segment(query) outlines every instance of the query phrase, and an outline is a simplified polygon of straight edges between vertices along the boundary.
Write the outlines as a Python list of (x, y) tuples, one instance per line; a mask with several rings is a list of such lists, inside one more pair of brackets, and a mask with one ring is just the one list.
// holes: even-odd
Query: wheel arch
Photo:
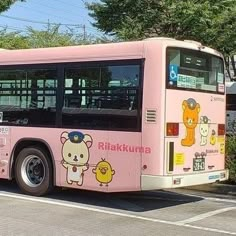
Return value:
[(53, 175), (52, 173), (53, 179), (53, 183), (55, 186), (56, 182), (56, 168), (54, 156), (49, 144), (44, 140), (43, 139), (35, 138), (23, 138), (19, 140), (18, 140), (14, 146), (11, 153), (10, 160), (9, 171), (9, 175), (10, 179), (13, 179), (15, 174), (14, 166), (18, 155), (23, 148), (34, 146), (37, 146), (44, 149), (47, 153), (52, 165), (52, 167)]

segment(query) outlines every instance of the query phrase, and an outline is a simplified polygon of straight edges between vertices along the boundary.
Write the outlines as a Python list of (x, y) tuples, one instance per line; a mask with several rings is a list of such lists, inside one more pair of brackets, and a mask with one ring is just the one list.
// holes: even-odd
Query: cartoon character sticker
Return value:
[(89, 166), (88, 163), (90, 155), (89, 149), (92, 145), (92, 138), (90, 135), (81, 133), (81, 132), (74, 131), (74, 132), (67, 133), (69, 132), (64, 132), (62, 133), (60, 138), (63, 145), (61, 150), (63, 159), (61, 163), (62, 163), (63, 167), (67, 169), (67, 180), (68, 184), (72, 184), (73, 182), (77, 183), (80, 187), (83, 183), (84, 172), (88, 170)]
[(201, 146), (205, 146), (207, 143), (207, 138), (209, 133), (210, 121), (208, 117), (206, 116), (201, 116), (200, 120), (200, 124), (199, 126), (201, 138), (200, 144)]
[(213, 128), (210, 138), (210, 143), (211, 145), (215, 145), (216, 143), (216, 132)]
[(181, 140), (182, 147), (183, 146), (187, 146), (189, 147), (195, 144), (195, 129), (198, 123), (200, 109), (200, 105), (192, 98), (187, 99), (189, 100), (184, 100), (182, 104), (183, 112), (183, 122), (185, 126), (186, 130), (186, 134), (184, 139)]
[(220, 154), (225, 154), (225, 145), (226, 144), (222, 143), (220, 145)]
[(99, 162), (98, 162), (96, 166), (92, 171), (95, 175), (96, 179), (100, 184), (100, 186), (103, 186), (104, 183), (107, 187), (109, 182), (110, 183), (112, 181), (113, 177), (114, 173), (115, 175), (115, 170), (113, 170), (111, 164), (104, 159), (102, 158), (103, 159)]

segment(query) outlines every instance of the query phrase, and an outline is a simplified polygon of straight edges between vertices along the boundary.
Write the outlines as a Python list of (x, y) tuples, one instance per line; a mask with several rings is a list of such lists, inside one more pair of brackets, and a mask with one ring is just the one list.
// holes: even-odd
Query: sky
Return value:
[[(97, 2), (100, 0), (26, 0), (26, 2), (17, 2), (11, 6), (10, 10), (0, 13), (0, 28), (8, 26), (8, 30), (14, 31), (18, 31), (20, 30), (24, 32), (28, 25), (32, 27), (39, 30), (47, 28), (47, 23), (69, 24), (69, 25), (61, 27), (61, 29), (66, 29), (66, 27), (73, 28), (79, 33), (84, 33), (84, 27), (87, 34), (91, 34), (95, 36), (101, 36), (101, 32), (100, 32), (90, 24), (94, 20), (88, 16), (88, 11), (85, 6), (85, 2), (91, 3), (92, 2)], [(36, 21), (41, 23), (27, 22), (29, 21)], [(18, 18), (13, 20), (11, 17)]]

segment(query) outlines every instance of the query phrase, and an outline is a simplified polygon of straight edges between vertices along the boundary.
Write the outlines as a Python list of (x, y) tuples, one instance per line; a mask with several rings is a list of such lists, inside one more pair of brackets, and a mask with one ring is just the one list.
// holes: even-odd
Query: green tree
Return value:
[(0, 31), (0, 48), (7, 49), (20, 49), (29, 48), (29, 47), (26, 36), (21, 35), (20, 32), (7, 32), (7, 28), (6, 28)]
[(60, 32), (60, 25), (53, 25), (53, 26), (49, 24), (46, 30), (36, 30), (31, 27), (28, 28), (27, 35), (27, 39), (30, 48), (38, 48), (49, 47), (66, 46), (75, 45), (76, 43), (76, 39), (75, 39), (73, 34), (69, 32)]
[(11, 5), (18, 1), (25, 1), (23, 0), (1, 0), (0, 3), (0, 12), (3, 12), (9, 9)]
[(115, 36), (122, 40), (133, 40), (156, 36), (172, 37), (178, 39), (190, 39), (199, 41), (206, 45), (214, 48), (220, 51), (226, 56), (231, 56), (236, 53), (236, 0), (188, 0), (184, 1), (174, 0), (127, 0), (123, 1), (117, 0), (102, 0), (98, 3), (87, 4), (90, 14), (95, 20), (94, 26), (95, 26), (107, 34)]
[[(22, 36), (18, 33), (20, 32), (13, 32), (9, 33), (7, 32), (7, 28), (0, 30), (0, 48), (11, 49), (13, 49), (28, 48), (27, 43), (25, 40), (25, 37)], [(5, 11), (9, 9), (11, 5), (18, 1), (24, 2), (23, 1), (25, 0), (1, 0), (0, 3), (0, 13)]]
[(44, 30), (36, 30), (31, 27), (28, 28), (27, 35), (27, 40), (30, 48), (54, 47), (63, 46), (68, 46), (86, 44), (90, 44), (95, 43), (97, 39), (93, 37), (90, 35), (86, 35), (86, 38), (82, 33), (78, 33), (77, 30), (68, 28), (67, 30), (63, 31), (60, 29), (60, 25), (51, 25), (49, 24), (47, 28)]
[(31, 27), (24, 31), (10, 32), (7, 27), (0, 31), (0, 48), (9, 49), (37, 48), (50, 47), (67, 46), (87, 44), (101, 43), (109, 40), (105, 38), (106, 37), (102, 38), (95, 37), (92, 35), (86, 35), (86, 38), (82, 33), (76, 32), (79, 30), (72, 29), (68, 29), (64, 31), (60, 29), (60, 25), (50, 25), (44, 30), (36, 30)]

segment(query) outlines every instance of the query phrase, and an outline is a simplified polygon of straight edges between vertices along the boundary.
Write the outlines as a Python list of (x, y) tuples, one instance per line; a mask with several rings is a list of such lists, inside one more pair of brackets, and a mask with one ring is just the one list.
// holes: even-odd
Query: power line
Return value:
[[(38, 21), (27, 19), (18, 17), (14, 17), (6, 15), (0, 14), (1, 17), (3, 17), (19, 21), (29, 22), (30, 23), (41, 24), (48, 25), (49, 23), (48, 22)], [(73, 24), (57, 23), (50, 23), (52, 25), (56, 25), (71, 26), (83, 28), (84, 26), (85, 25), (79, 24)]]
[(21, 28), (8, 26), (9, 25), (0, 25), (0, 28), (3, 28), (7, 30), (7, 29), (11, 29), (16, 31), (27, 32), (26, 30)]
[[(3, 28), (1, 29), (0, 30), (0, 34), (2, 30), (9, 30), (7, 29), (13, 30), (9, 32), (16, 33), (28, 33), (28, 30), (16, 27), (12, 27), (7, 25), (0, 25), (0, 28)], [(84, 31), (83, 34), (83, 39), (86, 40), (86, 39), (88, 35), (87, 35), (86, 31)], [(92, 35), (95, 36), (98, 38), (102, 37), (100, 36), (102, 35), (94, 34)], [(83, 29), (85, 30), (85, 28)]]
[[(48, 26), (48, 23), (47, 22), (33, 21), (21, 18), (13, 17), (2, 15), (0, 15), (1, 16), (17, 20), (24, 21), (32, 23), (43, 24), (47, 24)], [(8, 29), (12, 29), (18, 31), (24, 32), (28, 32), (27, 30), (20, 28), (14, 27), (10, 27), (6, 25), (4, 26), (5, 25), (0, 25), (0, 27)], [(87, 33), (86, 29), (87, 29), (85, 25), (80, 25), (82, 26), (76, 25), (72, 25), (76, 27), (76, 28), (78, 27), (83, 29), (83, 36), (85, 40)], [(60, 24), (51, 23), (54, 25), (60, 25)], [(61, 24), (61, 25), (68, 26), (68, 24)], [(96, 31), (95, 30), (93, 31), (97, 33)], [(69, 25), (71, 26), (70, 23)], [(97, 34), (95, 35), (98, 36)]]
[[(59, 24), (65, 26), (78, 26), (82, 28), (84, 27), (84, 24), (76, 24), (60, 23), (49, 23), (53, 25), (57, 25)], [(44, 24), (48, 24), (48, 22), (42, 22), (42, 23), (39, 21), (32, 20), (21, 18), (19, 18), (19, 20), (22, 19), (21, 21), (25, 21), (31, 23)], [(28, 7), (17, 5), (18, 6), (23, 8), (30, 9), (42, 15), (44, 15), (46, 14), (41, 11), (32, 9)], [(87, 26), (85, 27), (88, 29), (95, 30), (97, 29)], [(56, 16), (51, 14), (53, 16), (58, 17), (56, 18), (67, 19), (65, 18)], [(56, 0), (54, 1), (58, 1), (60, 0)], [(2, 15), (1, 13), (0, 17)], [(10, 16), (7, 17), (10, 18)], [(67, 3), (66, 5), (68, 5)], [(12, 16), (11, 18), (13, 18)], [(15, 16), (14, 18), (16, 18)], [(71, 19), (70, 21), (72, 21)]]
[(18, 5), (15, 6), (23, 8), (28, 9), (37, 13), (45, 16), (45, 14), (50, 15), (54, 17), (69, 21), (71, 21), (69, 22), (73, 21), (75, 20), (68, 19), (64, 17), (61, 17), (56, 15), (50, 14), (37, 10), (24, 6)]
[[(16, 20), (18, 21), (22, 21), (35, 24), (48, 25), (49, 25), (49, 22), (33, 20), (24, 18), (10, 16), (8, 15), (0, 14), (0, 16), (10, 19)], [(96, 32), (97, 34), (97, 30), (95, 28), (87, 26), (84, 25), (86, 24), (78, 24), (60, 23), (50, 23), (50, 25), (59, 25), (71, 27), (82, 28), (85, 33), (85, 29), (89, 30), (91, 32)], [(32, 9), (28, 7), (17, 5), (18, 6), (24, 8), (29, 9), (33, 11), (36, 11), (37, 13), (45, 15), (45, 12), (40, 11), (38, 10)], [(66, 3), (61, 0), (53, 0), (59, 2), (66, 5), (67, 6), (71, 6), (71, 4), (70, 3)], [(45, 6), (52, 9), (57, 9), (43, 4), (42, 4), (40, 5)], [(55, 17), (62, 18), (62, 17), (55, 16)], [(84, 3), (86, 2), (82, 0)], [(77, 8), (79, 7), (77, 6), (76, 6)], [(74, 4), (73, 6), (75, 6)], [(81, 6), (80, 8), (82, 8)], [(53, 14), (52, 16), (54, 16)], [(63, 19), (65, 19), (64, 17)]]
[[(64, 9), (61, 9), (49, 6), (48, 5), (36, 2), (37, 3), (33, 2), (36, 4), (47, 7), (52, 9), (61, 11), (70, 13), (72, 12), (70, 10), (66, 10), (66, 11)], [(70, 6), (82, 9), (86, 9), (83, 7), (74, 5), (70, 3), (66, 3), (60, 0), (53, 0), (58, 3), (59, 2), (67, 6), (67, 7)], [(87, 28), (95, 30), (95, 29), (86, 25), (86, 29)], [(88, 3), (84, 0), (80, 0), (85, 4)], [(74, 10), (76, 9), (72, 8), (72, 11), (76, 12), (78, 15), (78, 12)], [(78, 16), (77, 14), (77, 17), (85, 18), (82, 16)], [(61, 7), (63, 8), (63, 6)]]
[[(71, 14), (71, 11), (63, 9), (61, 9), (57, 7), (57, 8), (44, 4), (37, 2), (31, 2), (34, 4), (38, 5), (51, 9), (58, 11), (60, 11), (65, 13), (66, 12), (70, 14)], [(77, 15), (77, 17), (84, 18), (83, 16)]]
[(41, 21), (37, 21), (24, 18), (16, 17), (0, 14), (0, 17), (3, 17), (15, 20), (20, 21), (31, 23), (45, 25), (51, 24), (49, 25), (54, 25), (69, 26), (67, 27), (71, 26), (84, 29), (84, 28), (89, 29), (89, 31), (97, 32), (95, 28), (90, 27), (83, 24), (73, 24), (57, 23), (50, 23)]
[[(6, 25), (0, 25), (0, 28), (1, 28), (0, 31), (1, 32), (3, 30), (7, 30), (9, 29), (15, 31), (13, 32), (23, 33), (21, 32), (26, 33), (27, 33), (29, 32), (25, 29), (17, 27), (14, 27)], [(87, 35), (86, 31), (84, 31), (83, 34), (83, 38), (85, 39)], [(99, 37), (101, 37), (97, 34), (93, 34), (94, 36)]]

